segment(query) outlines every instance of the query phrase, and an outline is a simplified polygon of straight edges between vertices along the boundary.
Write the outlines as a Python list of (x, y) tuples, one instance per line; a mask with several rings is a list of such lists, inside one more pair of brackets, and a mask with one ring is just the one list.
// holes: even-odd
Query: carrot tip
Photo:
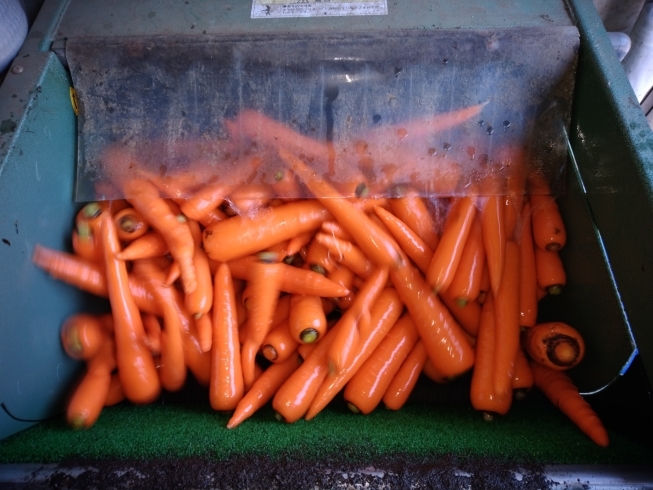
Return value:
[(77, 430), (81, 430), (85, 428), (85, 424), (86, 420), (85, 416), (81, 414), (75, 414), (75, 415), (71, 417), (69, 423), (72, 429)]
[(319, 332), (313, 328), (309, 328), (301, 332), (300, 337), (302, 342), (308, 344), (308, 343), (312, 343), (318, 340), (319, 336)]
[(356, 414), (360, 414), (361, 412), (359, 408), (357, 406), (350, 402), (347, 402), (347, 406), (351, 412), (355, 413)]
[(562, 285), (553, 285), (547, 288), (547, 293), (550, 295), (558, 295), (562, 293)]
[(483, 420), (487, 422), (493, 422), (494, 420), (494, 415), (488, 412), (483, 412)]

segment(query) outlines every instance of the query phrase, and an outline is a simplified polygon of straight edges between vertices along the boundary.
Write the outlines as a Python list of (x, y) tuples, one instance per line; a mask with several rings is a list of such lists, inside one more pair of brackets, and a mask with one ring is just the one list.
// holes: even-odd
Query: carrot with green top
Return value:
[(338, 221), (341, 225), (352, 237), (356, 243), (371, 261), (380, 266), (395, 267), (401, 259), (397, 245), (384, 230), (369, 220), (364, 211), (360, 210), (355, 204), (345, 198), (332, 186), (321, 178), (316, 178), (315, 174), (303, 161), (284, 149), (280, 149), (279, 154), (288, 165), (290, 169), (294, 171), (318, 200)]
[(535, 386), (559, 409), (589, 437), (599, 446), (605, 447), (609, 446), (609, 436), (599, 417), (586, 400), (583, 399), (574, 383), (565, 372), (551, 369), (531, 361)]
[(204, 250), (210, 258), (219, 262), (226, 262), (259, 252), (269, 247), (302, 233), (317, 229), (324, 220), (331, 219), (331, 215), (322, 204), (314, 200), (305, 200), (293, 202), (276, 207), (263, 210), (252, 217), (236, 216), (213, 224), (205, 228), (203, 238)]
[(153, 358), (144, 342), (144, 331), (139, 310), (130, 292), (128, 276), (125, 262), (117, 259), (115, 255), (120, 251), (120, 245), (114, 223), (109, 213), (105, 212), (101, 219), (101, 241), (104, 254), (108, 295), (114, 317), (114, 333), (116, 345), (116, 358), (121, 381), (126, 397), (134, 403), (141, 404), (153, 402), (160, 394), (160, 383)]
[(426, 274), (427, 280), (436, 293), (447, 290), (452, 281), (459, 263), (469, 234), (473, 224), (476, 211), (476, 207), (473, 197), (463, 197), (455, 200), (450, 209), (439, 244), (435, 250)]

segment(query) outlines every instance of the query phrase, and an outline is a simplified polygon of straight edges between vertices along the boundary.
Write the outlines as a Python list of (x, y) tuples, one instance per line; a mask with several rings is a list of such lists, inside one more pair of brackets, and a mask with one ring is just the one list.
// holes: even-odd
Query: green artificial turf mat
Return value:
[(607, 449), (596, 446), (557, 410), (535, 397), (516, 403), (508, 415), (491, 423), (485, 422), (471, 407), (456, 405), (432, 406), (416, 404), (395, 412), (379, 409), (367, 416), (351, 414), (338, 405), (330, 407), (312, 421), (302, 421), (289, 425), (277, 421), (267, 406), (234, 430), (225, 429), (228, 415), (215, 412), (205, 405), (168, 405), (133, 406), (127, 403), (105, 409), (94, 427), (85, 431), (74, 431), (67, 427), (62, 417), (40, 424), (0, 442), (0, 463), (54, 463), (76, 458), (93, 459), (129, 459), (184, 458), (196, 456), (224, 459), (240, 455), (286, 456), (294, 453), (306, 458), (327, 458), (335, 454), (363, 460), (395, 454), (413, 454), (418, 457), (449, 454), (465, 457), (485, 456), (508, 461), (534, 462), (544, 464), (651, 464), (653, 451), (617, 433), (610, 431), (611, 443)]

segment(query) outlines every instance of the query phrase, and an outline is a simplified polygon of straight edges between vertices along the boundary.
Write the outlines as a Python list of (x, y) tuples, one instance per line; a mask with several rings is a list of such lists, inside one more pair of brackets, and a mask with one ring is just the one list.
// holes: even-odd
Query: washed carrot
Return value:
[(565, 372), (550, 369), (535, 362), (531, 362), (535, 386), (559, 409), (599, 446), (607, 447), (609, 443), (609, 436), (599, 417), (586, 400), (582, 398), (573, 382)]
[(296, 350), (299, 343), (292, 335), (289, 328), (288, 320), (286, 319), (272, 328), (265, 338), (262, 345), (261, 350), (262, 355), (271, 362), (278, 363), (283, 362), (291, 356)]
[(205, 229), (203, 238), (204, 250), (211, 259), (222, 262), (234, 260), (260, 251), (295, 236), (318, 228), (322, 222), (330, 218), (330, 214), (323, 205), (313, 199), (293, 202), (280, 206), (263, 210), (252, 217), (237, 216), (212, 224)]
[(69, 316), (64, 322), (61, 331), (61, 340), (64, 350), (69, 357), (79, 360), (89, 360), (94, 357), (108, 337), (98, 315), (84, 314), (80, 313)]
[(419, 339), (415, 344), (388, 386), (383, 396), (382, 400), (386, 408), (392, 410), (398, 410), (404, 406), (417, 382), (420, 374), (427, 359), (427, 353), (423, 342)]
[(360, 248), (348, 241), (337, 238), (324, 233), (318, 232), (315, 236), (315, 241), (320, 244), (324, 245), (328, 250), (332, 258), (339, 263), (349, 268), (361, 278), (367, 278), (370, 274), (372, 270), (372, 264), (367, 258)]
[(171, 286), (179, 279), (181, 274), (181, 270), (178, 262), (173, 260), (168, 266), (166, 270), (166, 274), (165, 285), (167, 286)]
[(426, 273), (426, 278), (436, 293), (447, 290), (452, 281), (461, 258), (463, 250), (473, 223), (476, 210), (474, 199), (470, 197), (463, 197), (455, 200), (450, 209), (439, 244), (434, 253)]
[[(61, 280), (82, 290), (103, 297), (107, 297), (108, 293), (105, 270), (103, 266), (96, 262), (81, 258), (77, 256), (35, 244), (32, 259), (33, 263), (55, 278)], [(130, 276), (129, 281), (130, 291), (140, 310), (159, 314), (160, 310), (151, 296), (139, 281)]]
[(157, 317), (150, 313), (143, 313), (142, 318), (145, 334), (145, 340), (148, 347), (154, 356), (160, 355), (161, 349), (161, 325)]
[(438, 370), (446, 377), (454, 377), (470, 369), (474, 363), (474, 352), (462, 329), (454, 319), (451, 314), (434, 293), (429, 285), (417, 270), (406, 262), (403, 266), (390, 271), (390, 277), (399, 295), (409, 312), (425, 345), (430, 358)]
[(119, 376), (117, 372), (114, 372), (111, 376), (109, 387), (104, 402), (105, 407), (116, 405), (125, 399), (124, 391), (123, 391)]
[(452, 380), (451, 378), (442, 374), (442, 372), (436, 367), (428, 356), (427, 357), (422, 368), (422, 373), (428, 378), (436, 383), (441, 384), (445, 384)]
[(397, 189), (397, 197), (388, 200), (390, 209), (395, 216), (403, 222), (421, 238), (431, 250), (435, 250), (439, 243), (439, 239), (437, 223), (428, 209), (424, 201), (414, 189), (401, 187)]
[(408, 226), (390, 212), (380, 206), (375, 206), (374, 210), (376, 214), (406, 254), (417, 266), (424, 274), (426, 272), (433, 256), (433, 250)]
[(537, 283), (539, 287), (551, 295), (557, 295), (561, 293), (563, 288), (566, 284), (566, 272), (563, 264), (557, 251), (544, 250), (538, 247), (534, 247), (534, 253), (536, 269)]
[(249, 311), (249, 331), (247, 337), (244, 341), (241, 354), (243, 377), (246, 389), (250, 388), (254, 380), (255, 357), (272, 325), (274, 313), (279, 297), (284, 264), (276, 262), (276, 256), (266, 256), (262, 254), (259, 261), (252, 265), (252, 276), (250, 285), (253, 289)]
[(474, 301), (479, 295), (482, 276), (485, 265), (485, 251), (483, 241), (480, 219), (477, 213), (473, 222), (462, 253), (461, 258), (451, 283), (447, 291), (447, 295), (454, 298), (458, 305), (463, 306), (470, 302)]
[(166, 201), (160, 197), (159, 192), (150, 182), (139, 179), (129, 179), (123, 185), (125, 193), (128, 197), (128, 200), (133, 206), (153, 228), (159, 231), (167, 244), (169, 252), (180, 265), (183, 287), (186, 294), (193, 292), (197, 286), (196, 272), (193, 263), (194, 247), (191, 233), (185, 219), (180, 219), (180, 215), (175, 215)]
[(91, 236), (99, 237), (100, 231), (100, 219), (103, 211), (111, 212), (111, 201), (94, 201), (86, 204), (79, 210), (75, 218), (75, 224), (77, 228), (81, 225), (88, 227)]
[(339, 330), (331, 345), (327, 357), (329, 368), (332, 372), (339, 373), (350, 364), (361, 347), (360, 342), (366, 337), (373, 326), (371, 323), (370, 310), (385, 288), (388, 278), (388, 268), (379, 268), (375, 269), (358, 292), (351, 307), (346, 311), (339, 321)]
[(212, 210), (208, 211), (201, 217), (197, 220), (202, 226), (207, 227), (213, 224), (228, 218), (227, 214), (217, 208)]
[(309, 269), (320, 274), (324, 275), (335, 268), (337, 263), (330, 250), (323, 244), (314, 239), (309, 244), (306, 250), (306, 254), (304, 258), (304, 264), (302, 267), (305, 269)]
[(235, 296), (231, 274), (227, 264), (221, 264), (215, 276), (215, 292), (213, 318), (213, 347), (212, 351), (211, 380), (209, 395), (211, 405), (214, 410), (226, 411), (234, 410), (242, 398), (245, 391), (240, 354), (240, 346)]
[(488, 267), (486, 261), (481, 277), (481, 281), (479, 287), (479, 294), (477, 297), (477, 301), (482, 304), (484, 303), (488, 293), (490, 292), (491, 287), (490, 283)]
[[(299, 294), (314, 295), (324, 297), (341, 297), (345, 296), (349, 293), (349, 289), (338, 284), (328, 279), (323, 275), (310, 270), (292, 266), (280, 262), (279, 267), (283, 272), (280, 287), (281, 291), (292, 294)], [(258, 260), (256, 256), (248, 256), (228, 262), (234, 278), (251, 281), (252, 275), (252, 265)]]
[(531, 223), (531, 210), (530, 203), (526, 202), (523, 207), (520, 219), (520, 284), (519, 297), (520, 319), (520, 326), (525, 327), (530, 327), (534, 326), (537, 320), (538, 307), (537, 288), (537, 279), (534, 247), (533, 243)]
[(531, 189), (530, 200), (532, 212), (532, 225), (534, 241), (537, 247), (543, 250), (553, 251), (557, 251), (564, 247), (566, 243), (566, 230), (554, 196), (550, 195), (550, 189), (547, 183), (543, 179), (538, 176), (531, 176)]
[(301, 364), (301, 358), (296, 352), (283, 362), (271, 365), (261, 374), (237, 405), (232, 416), (228, 422), (227, 428), (232, 429), (254, 414), (257, 410), (264, 406), (275, 394), (279, 388)]
[(481, 313), (481, 305), (476, 300), (468, 302), (462, 307), (459, 302), (448, 289), (446, 292), (440, 294), (439, 297), (462, 328), (470, 335), (474, 337), (477, 337)]
[[(202, 234), (199, 223), (191, 220), (188, 224), (194, 245), (194, 250), (192, 262), (195, 273), (197, 287), (191, 292), (186, 292), (185, 299), (185, 303), (188, 310), (197, 319), (210, 311), (213, 303), (213, 279), (211, 273), (208, 257), (202, 248)], [(208, 343), (210, 349), (210, 340)]]
[(548, 322), (538, 324), (525, 332), (523, 339), (523, 347), (533, 361), (555, 370), (565, 370), (573, 367), (582, 361), (585, 353), (585, 345), (583, 337), (576, 329), (563, 322)]
[(298, 343), (310, 343), (315, 342), (322, 338), (326, 331), (327, 324), (326, 317), (322, 303), (322, 299), (318, 296), (306, 295), (291, 295), (288, 322), (288, 326), (291, 337)]
[(323, 179), (316, 179), (313, 171), (300, 159), (282, 148), (279, 153), (286, 163), (299, 177), (314, 195), (337, 220), (343, 228), (347, 231), (369, 259), (376, 264), (391, 267), (395, 267), (400, 259), (398, 247), (392, 238), (377, 225), (370, 221), (363, 211), (354, 204), (343, 197), (336, 189)]
[(102, 348), (88, 363), (87, 370), (78, 386), (76, 387), (67, 407), (66, 418), (69, 425), (74, 429), (88, 429), (96, 422), (104, 405), (111, 383), (111, 373), (115, 367), (114, 343), (111, 339), (107, 339)]
[(495, 414), (505, 415), (509, 410), (512, 402), (512, 391), (509, 395), (497, 392), (494, 387), (494, 379), (497, 366), (497, 359), (495, 353), (497, 346), (496, 324), (494, 306), (494, 301), (490, 292), (483, 306), (476, 347), (476, 360), (473, 370), (470, 392), (470, 399), (473, 407), (477, 410), (483, 412), (484, 419), (490, 422)]
[(492, 294), (496, 297), (502, 278), (506, 253), (506, 246), (505, 209), (502, 200), (502, 196), (494, 195), (487, 197), (485, 202), (481, 209), (481, 218), (483, 241), (486, 253), (486, 258)]
[(326, 221), (322, 224), (321, 229), (323, 232), (336, 238), (339, 238), (343, 240), (351, 241), (352, 237), (347, 233), (337, 221)]
[(149, 224), (144, 219), (141, 214), (131, 207), (128, 207), (114, 214), (114, 219), (118, 233), (118, 237), (123, 242), (130, 242), (144, 235), (149, 229)]
[(494, 390), (497, 396), (510, 396), (512, 392), (512, 381), (514, 373), (514, 363), (520, 343), (519, 310), (519, 247), (514, 241), (510, 240), (506, 242), (506, 255), (502, 279), (497, 296), (493, 297), (495, 313), (495, 339)]
[(373, 353), (399, 318), (403, 310), (403, 306), (394, 288), (385, 288), (381, 293), (378, 299), (371, 308), (370, 315), (370, 323), (372, 327), (369, 332), (361, 337), (360, 346), (351, 363), (342, 371), (338, 374), (334, 373), (329, 373), (315, 395), (305, 415), (306, 420), (310, 420), (323, 410), (344, 387), (363, 364)]
[(286, 252), (287, 256), (293, 256), (298, 253), (301, 249), (310, 243), (313, 237), (314, 233), (312, 232), (305, 232), (294, 237), (289, 240), (286, 248)]
[(504, 212), (504, 218), (506, 238), (510, 240), (516, 240), (515, 234), (518, 228), (518, 223), (520, 219), (523, 200), (523, 196), (513, 196), (507, 195), (502, 197), (503, 203), (505, 207)]
[(135, 260), (156, 257), (165, 255), (168, 251), (169, 247), (162, 235), (154, 230), (148, 233), (128, 244), (117, 256), (120, 260)]
[(270, 203), (274, 195), (272, 187), (266, 184), (246, 184), (238, 187), (230, 194), (228, 200), (231, 206), (238, 215), (250, 215)]
[(353, 302), (355, 295), (352, 289), (355, 275), (353, 271), (347, 267), (339, 264), (337, 267), (327, 273), (326, 278), (348, 290), (350, 292), (345, 296), (334, 299), (334, 302), (341, 311), (343, 311), (349, 308)]
[(104, 254), (104, 263), (106, 270), (106, 278), (109, 299), (114, 317), (114, 333), (116, 345), (116, 358), (122, 384), (126, 397), (131, 401), (138, 404), (149, 403), (158, 397), (160, 390), (160, 384), (153, 359), (144, 341), (144, 331), (139, 310), (130, 292), (128, 276), (125, 262), (117, 259), (115, 255), (120, 251), (120, 244), (117, 235), (115, 225), (109, 213), (105, 212), (101, 219), (101, 241)]
[(367, 360), (360, 368), (348, 383), (344, 391), (344, 398), (350, 410), (356, 413), (369, 414), (381, 401), (386, 390), (418, 339), (418, 332), (409, 315), (406, 315), (399, 319)]
[(178, 299), (173, 288), (166, 287), (164, 283), (165, 279), (165, 274), (152, 259), (143, 259), (134, 262), (132, 273), (141, 279), (159, 304), (162, 310), (163, 323), (164, 327), (160, 335), (160, 358), (159, 377), (162, 387), (169, 391), (176, 391), (182, 388), (186, 380), (187, 372), (184, 355), (182, 335), (183, 326), (176, 303)]
[(528, 391), (531, 389), (534, 383), (532, 370), (523, 349), (520, 346), (520, 348), (515, 359), (515, 366), (512, 384), (514, 398), (518, 400), (523, 399)]
[(72, 232), (72, 246), (74, 253), (81, 257), (91, 260), (97, 261), (101, 261), (102, 257), (102, 250), (98, 243), (98, 240), (94, 233), (86, 222), (80, 222)]
[(211, 351), (212, 343), (212, 331), (213, 333), (212, 317), (211, 310), (198, 318), (194, 314), (197, 333), (198, 339), (202, 352), (207, 352)]

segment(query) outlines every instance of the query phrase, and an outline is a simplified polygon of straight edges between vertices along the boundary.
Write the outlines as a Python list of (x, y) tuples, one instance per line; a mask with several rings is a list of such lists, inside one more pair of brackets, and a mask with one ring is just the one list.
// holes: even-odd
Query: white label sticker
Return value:
[(342, 16), (363, 15), (387, 15), (387, 0), (352, 0), (345, 2), (326, 0), (252, 0), (252, 5), (251, 18), (268, 18), (301, 17)]

